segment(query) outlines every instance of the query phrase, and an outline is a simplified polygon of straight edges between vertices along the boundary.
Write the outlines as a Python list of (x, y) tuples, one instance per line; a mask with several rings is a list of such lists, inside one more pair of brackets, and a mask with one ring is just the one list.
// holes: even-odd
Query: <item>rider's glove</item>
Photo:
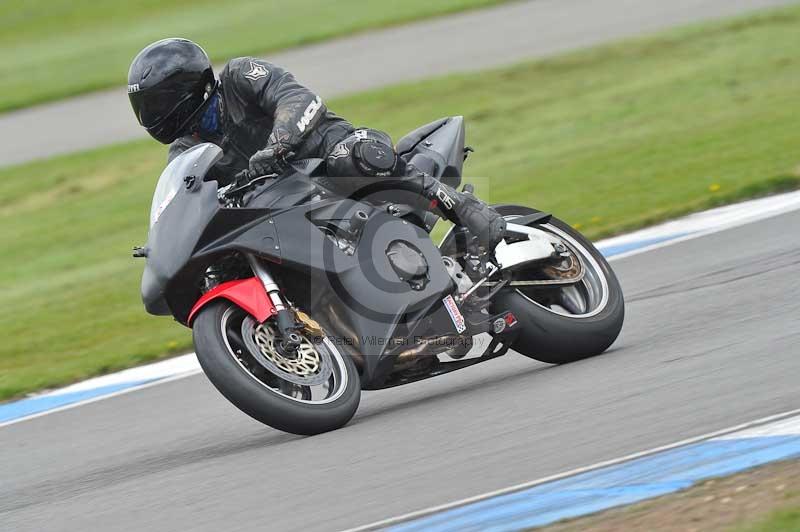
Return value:
[(282, 174), (288, 167), (288, 160), (293, 157), (292, 146), (294, 145), (291, 134), (286, 130), (282, 128), (275, 128), (268, 137), (267, 147), (255, 153), (249, 160), (249, 167), (251, 175), (255, 177), (270, 174)]
[(282, 174), (286, 168), (286, 159), (290, 152), (285, 146), (279, 144), (270, 146), (255, 153), (249, 160), (249, 168), (251, 176), (260, 176), (272, 174)]

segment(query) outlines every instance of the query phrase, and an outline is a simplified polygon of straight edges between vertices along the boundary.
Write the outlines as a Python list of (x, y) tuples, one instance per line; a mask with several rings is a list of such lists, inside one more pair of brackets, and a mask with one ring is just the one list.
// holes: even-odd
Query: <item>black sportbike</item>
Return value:
[[(316, 434), (346, 425), (356, 411), (362, 390), (382, 389), (435, 376), (499, 357), (510, 350), (547, 363), (562, 364), (602, 353), (615, 341), (622, 326), (624, 311), (621, 287), (605, 259), (590, 242), (569, 225), (544, 212), (518, 205), (496, 205), (508, 222), (504, 239), (491, 254), (483, 253), (463, 227), (453, 226), (437, 248), (429, 236), (436, 217), (407, 200), (401, 191), (341, 194), (326, 180), (323, 160), (296, 161), (284, 176), (263, 176), (223, 187), (204, 177), (222, 154), (214, 144), (200, 144), (173, 160), (160, 176), (152, 203), (148, 242), (133, 253), (146, 258), (141, 294), (148, 313), (171, 316), (193, 330), (194, 347), (204, 372), (219, 391), (243, 412), (272, 427), (297, 434)], [(451, 186), (459, 186), (466, 153), (463, 118), (449, 117), (421, 127), (397, 143), (397, 155)]]

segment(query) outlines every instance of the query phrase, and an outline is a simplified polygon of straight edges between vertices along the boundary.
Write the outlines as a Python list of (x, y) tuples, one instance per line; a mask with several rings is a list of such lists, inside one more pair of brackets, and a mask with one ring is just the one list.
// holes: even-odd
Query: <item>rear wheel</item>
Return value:
[[(567, 224), (553, 217), (548, 223), (534, 226), (558, 237), (568, 250), (572, 261), (579, 261), (582, 274), (578, 282), (560, 285), (515, 286), (501, 290), (493, 300), (495, 311), (508, 310), (513, 312), (522, 325), (519, 336), (511, 348), (524, 355), (547, 363), (562, 364), (597, 355), (605, 351), (618, 337), (624, 318), (624, 301), (620, 284), (606, 259), (583, 235)], [(539, 212), (531, 208), (509, 205), (495, 207), (509, 222), (518, 217)], [(538, 277), (533, 271), (515, 272), (515, 278), (525, 279)], [(564, 264), (564, 277), (569, 277), (570, 264)]]
[(346, 424), (356, 412), (360, 399), (360, 385), (358, 372), (350, 356), (342, 351), (324, 336), (308, 332), (301, 334), (302, 342), (296, 353), (290, 357), (281, 355), (277, 347), (275, 326), (270, 322), (260, 324), (236, 305), (224, 299), (210, 304), (199, 313), (193, 324), (193, 336), (196, 353), (204, 372), (215, 387), (238, 408), (255, 419), (280, 430), (297, 434), (310, 435), (333, 430)]

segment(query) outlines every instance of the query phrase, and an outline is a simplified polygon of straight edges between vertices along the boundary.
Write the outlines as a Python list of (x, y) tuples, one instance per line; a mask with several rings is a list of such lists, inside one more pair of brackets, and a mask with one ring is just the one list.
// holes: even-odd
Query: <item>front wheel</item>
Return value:
[[(620, 332), (624, 318), (624, 302), (621, 287), (612, 269), (601, 253), (580, 232), (554, 217), (547, 223), (535, 226), (558, 237), (576, 260), (580, 261), (584, 273), (580, 281), (573, 284), (542, 286), (517, 286), (504, 289), (494, 297), (493, 305), (496, 311), (511, 310), (521, 323), (520, 333), (512, 348), (524, 355), (547, 363), (563, 364), (600, 354), (613, 344)], [(538, 211), (523, 206), (501, 205), (495, 208), (509, 221)], [(519, 278), (536, 278), (529, 272), (521, 271)]]
[(359, 376), (352, 358), (323, 336), (301, 333), (302, 341), (295, 355), (289, 358), (282, 356), (276, 346), (276, 327), (270, 322), (259, 324), (239, 307), (226, 300), (219, 300), (210, 304), (199, 313), (193, 324), (193, 340), (198, 359), (204, 372), (215, 387), (235, 406), (256, 420), (280, 430), (301, 435), (312, 435), (340, 428), (348, 422), (355, 413), (360, 401), (360, 387)]

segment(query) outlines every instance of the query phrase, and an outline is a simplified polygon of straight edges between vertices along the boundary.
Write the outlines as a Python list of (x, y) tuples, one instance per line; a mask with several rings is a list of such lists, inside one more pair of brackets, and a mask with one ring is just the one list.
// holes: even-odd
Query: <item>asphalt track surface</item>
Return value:
[(361, 408), (349, 426), (311, 439), (280, 433), (250, 420), (221, 398), (201, 374), (0, 428), (0, 530), (151, 530), (327, 530), (347, 528), (467, 497), (680, 440), (800, 406), (800, 233), (800, 210), (787, 214), (614, 261), (627, 298), (627, 320), (619, 341), (605, 355), (565, 366), (547, 366), (514, 354), (462, 371), (391, 390), (364, 393)]
[[(271, 55), (268, 59), (293, 71), (300, 79), (326, 98), (406, 81), (431, 77), (451, 72), (472, 71), (509, 64), (659, 30), (672, 26), (791, 3), (795, 0), (533, 0), (431, 20), (401, 27), (366, 33)], [(0, 115), (0, 167), (144, 137), (144, 133), (133, 117), (123, 86), (117, 89), (100, 92)]]

